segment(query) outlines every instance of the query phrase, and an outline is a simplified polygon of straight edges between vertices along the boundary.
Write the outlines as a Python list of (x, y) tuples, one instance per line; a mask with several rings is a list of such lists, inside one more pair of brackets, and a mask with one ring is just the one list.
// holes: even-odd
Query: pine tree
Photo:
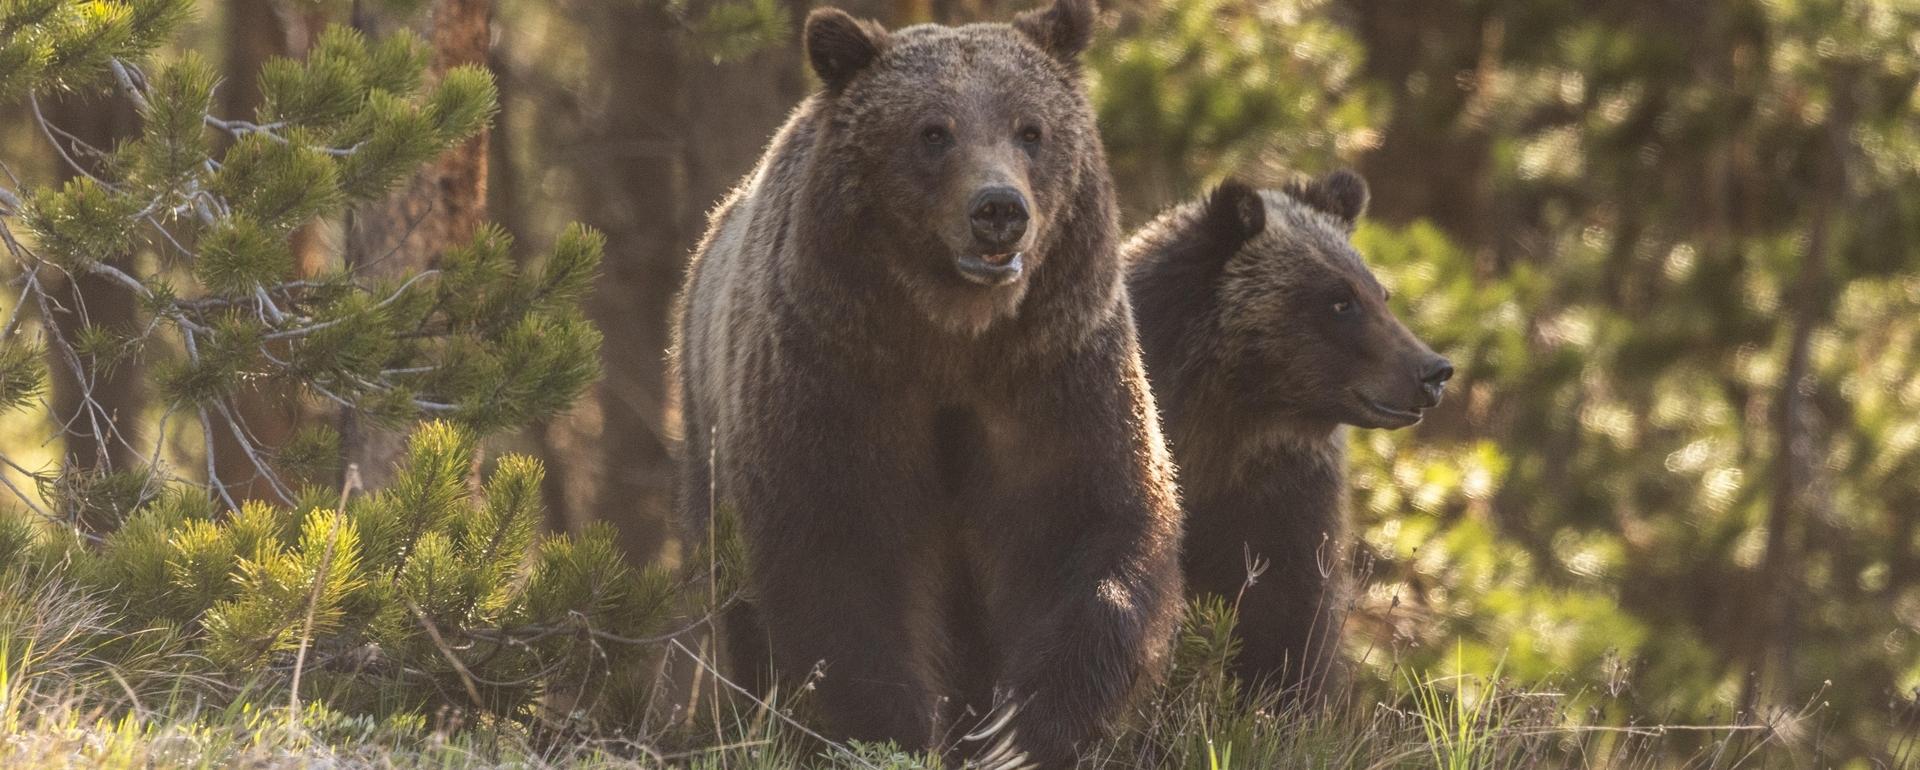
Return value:
[[(397, 274), (342, 267), (303, 276), (291, 243), (297, 229), (385, 195), (417, 168), (481, 131), (495, 111), (495, 83), (481, 67), (452, 67), (426, 86), (427, 44), (409, 32), (374, 40), (344, 26), (325, 30), (303, 59), (273, 58), (260, 69), (261, 102), (253, 115), (218, 117), (217, 70), (192, 52), (155, 66), (149, 56), (190, 12), (189, 0), (0, 0), (0, 105), (24, 104), (62, 159), (98, 158), (97, 167), (60, 186), (25, 187), (9, 173), (0, 177), (0, 243), (18, 274), (0, 341), (0, 409), (34, 409), (47, 390), (48, 361), (82, 381), (136, 358), (148, 367), (165, 413), (151, 423), (91, 406), (59, 429), (138, 448), (138, 464), (80, 472), (35, 471), (1, 454), (0, 461), (38, 485), (24, 489), (2, 475), (19, 505), (0, 507), (0, 579), (72, 590), (103, 609), (108, 627), (91, 654), (104, 663), (157, 652), (180, 681), (224, 681), (349, 713), (489, 716), (551, 727), (608, 716), (600, 705), (643, 697), (624, 689), (662, 648), (655, 639), (681, 611), (687, 582), (707, 577), (707, 557), (699, 575), (630, 567), (604, 526), (571, 538), (540, 535), (542, 466), (528, 457), (502, 457), (476, 485), (477, 438), (548, 416), (565, 407), (596, 377), (600, 337), (578, 308), (598, 272), (603, 240), (588, 228), (569, 227), (535, 268), (511, 257), (507, 234), (490, 225), (432, 259), (433, 269)], [(385, 488), (361, 491), (330, 427), (313, 425), (278, 447), (256, 442), (235, 396), (263, 382), (398, 428), (426, 418)], [(116, 147), (86, 147), (46, 120), (39, 99), (58, 90), (105, 90), (138, 110), (141, 132)], [(99, 275), (139, 297), (137, 329), (94, 326), (57, 276)], [(236, 501), (213, 463), (215, 434), (231, 435), (270, 496)], [(202, 442), (205, 472), (174, 467), (171, 445)]]
[[(530, 457), (508, 456), (499, 461), (478, 494), (467, 479), (474, 452), (473, 433), (437, 420), (416, 431), (391, 487), (345, 501), (327, 490), (308, 489), (289, 507), (256, 501), (223, 513), (196, 489), (175, 487), (144, 501), (120, 528), (92, 547), (41, 525), (16, 510), (0, 515), (0, 579), (64, 580), (108, 605), (119, 632), (173, 652), (186, 672), (278, 693), (299, 681), (299, 695), (341, 712), (380, 714), (489, 714), (549, 724), (597, 716), (591, 707), (631, 680), (611, 674), (644, 669), (663, 646), (644, 637), (663, 634), (679, 610), (687, 580), (671, 568), (632, 569), (613, 544), (611, 529), (597, 526), (580, 536), (540, 536), (542, 467)], [(548, 714), (540, 704), (570, 704), (570, 714)]]
[[(395, 427), (423, 417), (446, 418), (483, 433), (521, 425), (563, 408), (596, 377), (598, 336), (577, 308), (598, 270), (602, 239), (584, 228), (567, 229), (539, 269), (524, 269), (508, 256), (509, 241), (498, 228), (483, 228), (466, 244), (436, 256), (436, 269), (374, 279), (365, 271), (341, 268), (301, 277), (290, 240), (296, 227), (339, 214), (349, 204), (379, 199), (415, 168), (480, 132), (495, 110), (495, 88), (485, 69), (459, 66), (423, 88), (428, 52), (420, 37), (404, 32), (373, 42), (347, 27), (326, 30), (303, 61), (274, 58), (261, 71), (262, 102), (254, 116), (215, 117), (216, 69), (191, 52), (146, 73), (140, 62), (185, 16), (191, 3), (179, 0), (79, 4), (34, 0), (0, 5), (0, 101), (25, 101), (63, 157), (99, 154), (104, 169), (52, 189), (0, 189), (0, 237), (20, 272), (20, 292), (0, 345), (0, 390), (18, 403), (45, 389), (41, 348), (79, 380), (136, 358), (149, 364), (166, 413), (155, 437), (141, 439), (137, 415), (110, 415), (96, 405), (66, 427), (108, 443), (141, 443), (144, 468), (105, 468), (89, 479), (37, 474), (47, 488), (135, 487), (134, 497), (92, 495), (73, 510), (41, 510), (52, 517), (107, 528), (153, 491), (148, 479), (167, 477), (163, 445), (185, 423), (198, 421), (203, 442), (231, 434), (278, 503), (291, 505), (299, 482), (329, 475), (331, 431), (309, 431), (282, 448), (255, 443), (233, 399), (245, 388), (289, 385), (315, 399)], [(135, 106), (143, 122), (139, 137), (112, 148), (78, 147), (41, 116), (38, 95), (55, 90), (106, 87)], [(63, 274), (103, 276), (138, 296), (143, 323), (131, 331), (86, 324), (85, 307), (62, 295), (52, 278)], [(46, 321), (71, 314), (81, 320), (68, 335)], [(34, 310), (43, 330), (36, 342), (23, 332)], [(205, 478), (211, 492), (227, 497), (221, 478)], [(215, 135), (226, 134), (231, 145), (217, 152)], [(42, 507), (22, 489), (23, 505)]]

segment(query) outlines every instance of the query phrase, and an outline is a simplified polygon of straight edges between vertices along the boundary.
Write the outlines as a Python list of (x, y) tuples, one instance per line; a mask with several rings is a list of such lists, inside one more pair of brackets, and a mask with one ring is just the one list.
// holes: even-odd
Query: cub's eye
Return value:
[(1349, 315), (1356, 307), (1355, 302), (1349, 299), (1343, 299), (1334, 302), (1332, 305), (1333, 312), (1337, 315)]
[(936, 146), (948, 144), (951, 140), (951, 133), (943, 126), (931, 125), (922, 129), (921, 137), (927, 144)]
[(1039, 143), (1043, 137), (1041, 129), (1035, 126), (1029, 126), (1020, 130), (1019, 137), (1022, 142), (1030, 145)]

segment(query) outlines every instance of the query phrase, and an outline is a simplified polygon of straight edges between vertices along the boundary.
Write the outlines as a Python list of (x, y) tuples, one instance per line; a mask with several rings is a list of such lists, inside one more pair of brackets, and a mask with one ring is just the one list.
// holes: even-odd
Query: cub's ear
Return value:
[(1076, 64), (1078, 56), (1090, 43), (1097, 14), (1094, 0), (1056, 0), (1045, 10), (1033, 10), (1020, 14), (1012, 23), (1015, 28), (1056, 59), (1068, 65)]
[(1341, 221), (1350, 232), (1366, 210), (1370, 197), (1368, 186), (1364, 179), (1351, 170), (1341, 169), (1306, 183), (1292, 182), (1284, 188), (1288, 194), (1309, 206), (1331, 215)]
[(829, 90), (837, 91), (844, 87), (854, 76), (877, 58), (886, 40), (886, 31), (877, 24), (856, 19), (838, 8), (822, 7), (812, 11), (807, 18), (804, 35), (805, 48), (812, 68)]
[(1264, 231), (1266, 224), (1266, 207), (1259, 191), (1243, 182), (1230, 178), (1222, 183), (1209, 194), (1205, 202), (1202, 223), (1209, 237), (1230, 252)]

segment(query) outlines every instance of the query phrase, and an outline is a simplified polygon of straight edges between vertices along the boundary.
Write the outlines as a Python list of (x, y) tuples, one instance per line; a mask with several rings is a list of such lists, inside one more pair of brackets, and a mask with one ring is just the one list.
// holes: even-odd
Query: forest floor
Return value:
[[(183, 675), (161, 696), (152, 695), (151, 671), (32, 669), (35, 654), (0, 646), (0, 765), (0, 769), (29, 770), (60, 768), (738, 768), (746, 770), (804, 767), (877, 770), (939, 769), (939, 762), (878, 746), (831, 744), (815, 739), (792, 709), (742, 697), (710, 699), (687, 718), (644, 739), (531, 730), (523, 720), (497, 719), (458, 725), (458, 717), (344, 715), (315, 702), (292, 704), (283, 689), (253, 689)], [(1321, 709), (1287, 709), (1270, 700), (1250, 704), (1207, 658), (1227, 649), (1190, 634), (1183, 642), (1183, 664), (1169, 681), (1143, 701), (1122, 730), (1090, 751), (1081, 767), (1215, 770), (1289, 768), (1480, 770), (1534, 768), (1731, 770), (1737, 768), (1878, 768), (1885, 763), (1835, 761), (1820, 750), (1818, 738), (1795, 732), (1816, 708), (1762, 725), (1683, 726), (1622, 722), (1559, 692), (1515, 689), (1499, 678), (1404, 676), (1400, 682), (1355, 685)], [(1916, 757), (1912, 745), (1895, 757)]]
[[(429, 730), (420, 719), (375, 720), (340, 716), (312, 707), (292, 721), (284, 707), (198, 707), (172, 703), (156, 709), (106, 709), (34, 700), (9, 704), (0, 721), (0, 766), (13, 770), (64, 768), (739, 768), (751, 770), (802, 767), (896, 770), (940, 767), (939, 763), (882, 747), (819, 744), (787, 726), (741, 724), (710, 737), (710, 745), (673, 749), (616, 739), (535, 740), (511, 727), (471, 727), (455, 731)], [(1285, 720), (1243, 711), (1186, 714), (1191, 724), (1162, 724), (1144, 732), (1136, 728), (1100, 747), (1080, 765), (1089, 768), (1431, 768), (1435, 770), (1473, 770), (1483, 768), (1781, 768), (1873, 766), (1826, 763), (1789, 749), (1760, 731), (1669, 726), (1600, 729), (1507, 724), (1424, 722), (1434, 715), (1404, 714), (1382, 704), (1378, 718), (1358, 725), (1342, 720)], [(1238, 739), (1220, 736), (1220, 731), (1243, 733)]]

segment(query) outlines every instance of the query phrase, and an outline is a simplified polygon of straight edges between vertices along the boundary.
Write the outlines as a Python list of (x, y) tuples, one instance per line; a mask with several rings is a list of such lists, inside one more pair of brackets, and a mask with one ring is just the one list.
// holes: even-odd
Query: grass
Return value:
[[(284, 688), (199, 675), (173, 648), (112, 631), (99, 604), (58, 586), (0, 582), (0, 768), (31, 770), (58, 768), (630, 768), (898, 770), (939, 767), (939, 762), (884, 746), (828, 744), (811, 737), (797, 699), (759, 701), (716, 687), (690, 711), (676, 711), (672, 729), (652, 732), (643, 740), (612, 733), (533, 731), (521, 720), (496, 718), (461, 721), (408, 713), (383, 719), (337, 712), (318, 702), (291, 707)], [(1497, 770), (1533, 768), (1720, 770), (1807, 766), (1764, 727), (1631, 727), (1592, 725), (1572, 698), (1510, 686), (1497, 670), (1484, 677), (1401, 671), (1397, 680), (1352, 682), (1315, 709), (1292, 705), (1273, 695), (1249, 696), (1224, 670), (1233, 653), (1230, 617), (1223, 606), (1201, 604), (1180, 642), (1174, 676), (1142, 700), (1118, 733), (1089, 750), (1083, 768), (1191, 770), (1265, 770), (1269, 768), (1352, 768), (1356, 770)], [(691, 656), (697, 648), (675, 642), (676, 651)]]
[[(28, 769), (75, 767), (130, 768), (309, 767), (348, 768), (558, 767), (581, 768), (785, 768), (799, 766), (901, 769), (938, 767), (935, 762), (880, 746), (820, 746), (781, 721), (758, 718), (753, 708), (736, 711), (704, 747), (691, 739), (713, 728), (707, 724), (671, 740), (693, 747), (676, 751), (614, 739), (582, 737), (562, 742), (538, 742), (512, 724), (488, 724), (455, 731), (429, 729), (424, 719), (373, 720), (337, 714), (312, 704), (292, 720), (282, 702), (222, 706), (187, 697), (139, 706), (103, 693), (47, 690), (29, 670), (4, 672), (7, 694), (0, 735), (0, 767)], [(1197, 709), (1177, 698), (1150, 708), (1147, 718), (1097, 750), (1084, 767), (1233, 769), (1291, 767), (1394, 768), (1731, 768), (1780, 766), (1756, 751), (1767, 739), (1724, 732), (1689, 752), (1671, 752), (1648, 731), (1638, 738), (1604, 747), (1579, 730), (1559, 729), (1533, 721), (1502, 722), (1491, 718), (1486, 698), (1469, 707), (1438, 678), (1418, 682), (1421, 711), (1406, 712), (1381, 703), (1372, 717), (1355, 719), (1351, 713), (1320, 716), (1241, 709)]]
[[(1481, 688), (1469, 688), (1472, 678), (1462, 675), (1450, 678), (1456, 685), (1451, 695), (1442, 687), (1443, 679), (1422, 679), (1407, 671), (1407, 688), (1416, 707), (1433, 763), (1436, 770), (1478, 770), (1491, 764), (1491, 735), (1485, 727), (1488, 708), (1493, 701)], [(1504, 659), (1488, 679), (1497, 682), (1504, 667)], [(1455, 669), (1462, 668), (1460, 648), (1456, 646)]]

